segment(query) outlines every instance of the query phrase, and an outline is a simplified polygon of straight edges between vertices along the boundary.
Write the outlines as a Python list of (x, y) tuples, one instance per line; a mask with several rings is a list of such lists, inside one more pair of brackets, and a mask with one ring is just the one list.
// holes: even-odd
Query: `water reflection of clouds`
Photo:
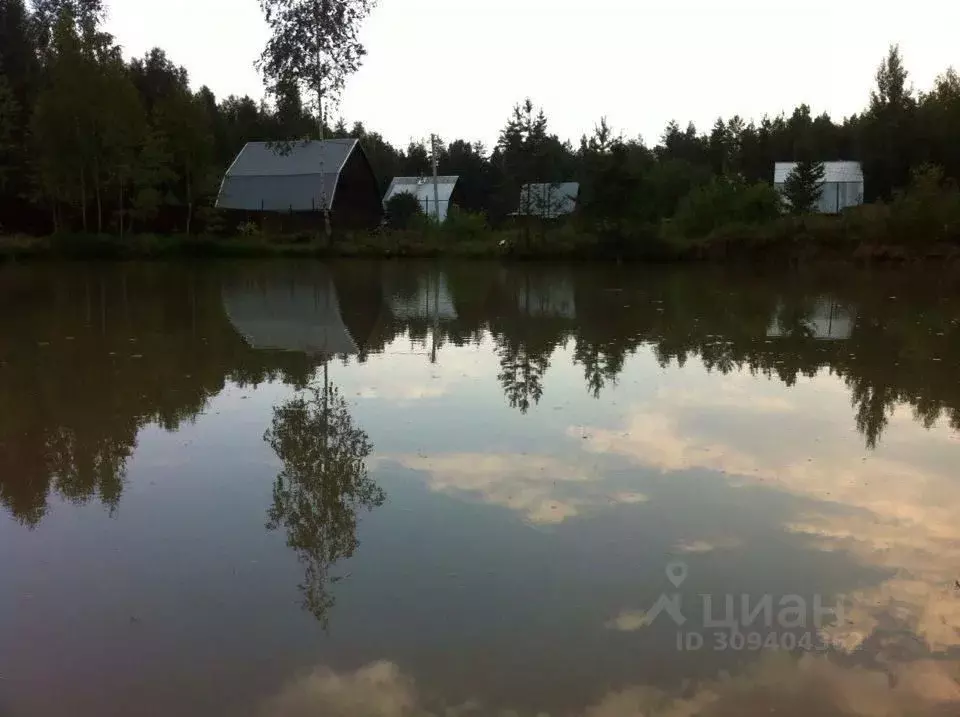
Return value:
[[(733, 487), (762, 486), (805, 499), (803, 505), (783, 526), (788, 533), (805, 537), (815, 549), (845, 552), (867, 566), (879, 568), (891, 576), (880, 583), (845, 595), (850, 604), (846, 622), (827, 631), (838, 646), (849, 649), (865, 646), (892, 654), (891, 635), (900, 635), (896, 648), (902, 650), (910, 635), (920, 637), (931, 652), (960, 646), (960, 593), (954, 586), (960, 563), (960, 482), (947, 456), (956, 451), (953, 432), (947, 427), (922, 428), (904, 409), (893, 412), (885, 443), (872, 454), (865, 453), (855, 433), (833, 429), (842, 419), (828, 398), (839, 381), (823, 375), (784, 390), (775, 425), (771, 428), (769, 400), (753, 406), (741, 400), (741, 390), (729, 387), (704, 394), (699, 406), (694, 391), (683, 391), (681, 401), (668, 389), (633, 405), (625, 424), (618, 427), (579, 427), (570, 431), (585, 432), (584, 449), (595, 454), (613, 456), (665, 473), (691, 470), (719, 474)], [(735, 422), (710, 421), (710, 411), (721, 406), (725, 397), (734, 397)], [(744, 376), (731, 376), (717, 383), (743, 383)]]
[[(954, 469), (955, 435), (947, 426), (922, 427), (904, 407), (892, 411), (885, 441), (876, 451), (865, 450), (861, 438), (849, 424), (849, 395), (841, 380), (827, 372), (800, 379), (792, 388), (745, 372), (711, 376), (690, 363), (681, 371), (665, 370), (653, 384), (624, 387), (618, 394), (620, 417), (603, 426), (603, 417), (586, 415), (589, 425), (567, 427), (555, 454), (472, 450), (384, 456), (420, 473), (431, 490), (510, 509), (532, 524), (555, 525), (609, 506), (634, 504), (661, 499), (649, 481), (683, 473), (697, 481), (716, 476), (730, 489), (759, 488), (787, 497), (789, 510), (776, 518), (783, 534), (799, 538), (805, 548), (841, 553), (886, 577), (857, 589), (846, 588), (847, 622), (828, 628), (829, 636), (840, 649), (868, 648), (878, 655), (893, 654), (918, 637), (927, 645), (917, 655), (960, 646), (960, 596), (953, 591), (954, 580), (960, 577), (960, 485)], [(672, 544), (671, 554), (695, 556), (744, 547), (736, 535), (696, 523)], [(628, 609), (610, 620), (613, 629), (637, 629), (643, 614)]]
[(595, 486), (603, 480), (595, 469), (582, 463), (578, 465), (552, 456), (516, 454), (457, 453), (431, 455), (404, 455), (391, 457), (405, 467), (423, 473), (431, 491), (449, 494), (474, 496), (483, 502), (508, 508), (521, 514), (531, 523), (544, 525), (560, 523), (577, 514), (583, 507), (600, 502), (640, 503), (646, 497), (636, 492), (621, 492), (605, 497)]
[[(595, 702), (568, 714), (591, 717), (721, 717), (772, 714), (790, 717), (934, 717), (955, 714), (960, 703), (960, 662), (920, 660), (888, 669), (866, 669), (841, 665), (822, 657), (804, 656), (798, 659), (782, 654), (770, 654), (735, 678), (726, 676), (689, 686), (679, 696), (642, 684), (620, 686), (598, 697)], [(447, 700), (440, 691), (428, 690), (393, 662), (377, 661), (353, 671), (337, 672), (322, 666), (290, 682), (259, 708), (260, 717), (407, 717), (485, 715), (520, 717), (527, 713), (501, 706), (491, 707), (479, 699)]]
[(488, 347), (471, 345), (459, 347), (450, 345), (444, 348), (442, 369), (424, 371), (425, 355), (424, 347), (415, 345), (406, 346), (403, 341), (397, 340), (386, 353), (369, 357), (366, 363), (352, 365), (342, 379), (345, 389), (364, 399), (374, 399), (397, 402), (412, 401), (444, 397), (463, 389), (466, 385), (489, 376), (489, 369), (485, 360)]

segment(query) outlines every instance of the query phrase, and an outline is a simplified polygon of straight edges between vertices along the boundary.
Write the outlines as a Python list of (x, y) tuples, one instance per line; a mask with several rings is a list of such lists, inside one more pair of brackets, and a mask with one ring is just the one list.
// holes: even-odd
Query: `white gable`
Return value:
[[(861, 163), (853, 161), (823, 162), (824, 170), (824, 183), (862, 183), (864, 179)], [(774, 170), (774, 184), (782, 184), (797, 166), (797, 162), (776, 162)]]

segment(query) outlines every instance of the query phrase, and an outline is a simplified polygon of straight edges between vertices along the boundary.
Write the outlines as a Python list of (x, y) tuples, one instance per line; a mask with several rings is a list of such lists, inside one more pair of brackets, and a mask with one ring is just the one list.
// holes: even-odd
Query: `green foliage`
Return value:
[(911, 245), (944, 242), (960, 243), (960, 191), (955, 181), (945, 179), (942, 168), (931, 165), (923, 165), (913, 171), (910, 185), (906, 191), (898, 192), (890, 206), (889, 234), (897, 244)]
[(825, 172), (823, 163), (805, 160), (798, 163), (786, 179), (783, 186), (783, 195), (790, 212), (795, 215), (809, 214), (815, 210), (823, 189)]
[(325, 119), (324, 102), (337, 99), (344, 86), (346, 78), (358, 69), (366, 51), (358, 38), (359, 25), (373, 7), (375, 0), (260, 0), (260, 4), (271, 32), (271, 36), (260, 58), (259, 66), (273, 93), (281, 97), (301, 86), (311, 89), (316, 97), (316, 115), (322, 124)]
[(245, 237), (261, 236), (261, 227), (254, 222), (249, 222), (244, 222), (237, 226), (236, 231), (238, 235)]
[(767, 183), (748, 184), (738, 179), (718, 178), (703, 186), (695, 189), (681, 202), (673, 224), (681, 236), (688, 239), (703, 238), (719, 227), (726, 224), (755, 225), (775, 219), (779, 214), (779, 198), (777, 192)]
[(401, 192), (393, 195), (385, 204), (387, 225), (394, 229), (406, 230), (410, 227), (416, 217), (423, 214), (422, 208), (417, 197), (408, 192)]
[(459, 239), (478, 239), (489, 233), (489, 227), (486, 217), (481, 213), (468, 212), (454, 205), (449, 208), (443, 227), (445, 232)]
[(536, 108), (528, 97), (524, 102), (515, 106), (509, 119), (500, 133), (497, 146), (490, 158), (491, 170), (495, 176), (493, 192), (488, 209), (490, 215), (499, 221), (518, 210), (523, 186), (532, 183), (551, 183), (564, 181), (570, 177), (572, 168), (572, 148), (563, 142), (554, 134), (549, 134), (547, 116), (542, 108)]
[(129, 213), (134, 220), (146, 224), (152, 222), (157, 216), (162, 206), (167, 203), (166, 188), (174, 182), (177, 176), (173, 169), (173, 159), (167, 148), (166, 137), (155, 130), (148, 133), (140, 146), (133, 174), (134, 193), (132, 199)]
[(12, 178), (15, 157), (17, 153), (16, 135), (20, 120), (21, 109), (0, 66), (0, 192), (4, 191)]
[(200, 194), (211, 191), (210, 163), (212, 159), (212, 139), (209, 119), (198, 97), (191, 94), (188, 88), (179, 88), (159, 102), (155, 109), (155, 120), (158, 130), (166, 137), (169, 153), (182, 181), (177, 188), (179, 198), (186, 208), (185, 226), (186, 234), (190, 234), (194, 208)]

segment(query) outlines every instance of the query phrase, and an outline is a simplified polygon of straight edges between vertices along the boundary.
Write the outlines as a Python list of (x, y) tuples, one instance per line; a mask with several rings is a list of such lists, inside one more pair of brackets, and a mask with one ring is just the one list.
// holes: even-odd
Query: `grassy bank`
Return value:
[(576, 218), (559, 223), (532, 222), (496, 229), (490, 228), (481, 216), (462, 217), (438, 227), (424, 220), (407, 229), (335, 235), (331, 240), (318, 234), (271, 235), (248, 231), (231, 236), (215, 235), (196, 236), (140, 234), (128, 236), (63, 233), (44, 237), (0, 236), (0, 260), (59, 259), (117, 259), (307, 257), (420, 258), (439, 257), (578, 260), (750, 262), (792, 264), (808, 261), (889, 262), (930, 261), (956, 263), (960, 260), (960, 191), (931, 185), (903, 194), (890, 203), (859, 206), (836, 216), (815, 215), (750, 218), (735, 194), (724, 188), (721, 203), (710, 197), (678, 213), (675, 218), (657, 223), (626, 218), (616, 221)]
[(788, 218), (764, 225), (732, 225), (719, 228), (703, 239), (687, 241), (671, 236), (669, 226), (658, 232), (644, 226), (633, 232), (599, 235), (566, 226), (528, 235), (518, 230), (490, 230), (479, 236), (462, 237), (443, 232), (390, 232), (341, 236), (329, 241), (322, 237), (286, 236), (234, 236), (134, 235), (121, 238), (113, 235), (63, 234), (44, 237), (12, 236), (0, 237), (0, 261), (59, 260), (128, 260), (295, 257), (328, 258), (418, 258), (451, 257), (484, 259), (587, 260), (796, 263), (805, 261), (898, 262), (921, 261), (960, 262), (960, 243), (938, 240), (928, 241), (916, 236), (873, 240), (860, 234), (848, 219), (833, 217)]

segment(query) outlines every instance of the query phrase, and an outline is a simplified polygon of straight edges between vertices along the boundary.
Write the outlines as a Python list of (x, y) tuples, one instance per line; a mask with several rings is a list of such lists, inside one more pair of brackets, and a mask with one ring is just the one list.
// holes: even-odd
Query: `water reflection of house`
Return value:
[(542, 281), (533, 276), (514, 288), (518, 308), (522, 313), (532, 317), (550, 317), (572, 319), (576, 318), (576, 310), (574, 288), (572, 282), (565, 278), (549, 277)]
[(316, 355), (349, 355), (364, 354), (382, 314), (382, 302), (378, 286), (372, 286), (373, 296), (366, 292), (359, 296), (339, 291), (333, 279), (325, 269), (319, 266), (309, 271), (264, 271), (241, 275), (223, 286), (222, 297), (225, 311), (231, 323), (254, 349), (295, 351)]
[(850, 338), (856, 316), (854, 311), (829, 299), (818, 299), (812, 308), (799, 316), (793, 315), (785, 305), (780, 304), (772, 319), (767, 331), (767, 337), (804, 337), (823, 340), (841, 340)]
[(404, 291), (390, 284), (389, 278), (385, 281), (384, 290), (391, 313), (397, 319), (402, 320), (428, 319), (453, 320), (457, 318), (456, 308), (448, 286), (446, 275), (442, 273), (419, 275), (416, 287)]

